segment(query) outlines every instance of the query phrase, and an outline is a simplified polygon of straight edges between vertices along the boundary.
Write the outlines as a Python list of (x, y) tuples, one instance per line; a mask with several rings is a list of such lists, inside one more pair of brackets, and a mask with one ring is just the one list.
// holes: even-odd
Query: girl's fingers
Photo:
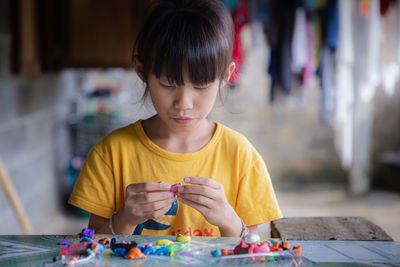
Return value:
[(178, 196), (178, 200), (182, 200), (181, 199), (190, 201), (194, 203), (196, 203), (211, 209), (214, 205), (215, 207), (215, 202), (214, 200), (202, 195), (194, 194), (189, 194), (183, 193), (185, 194), (181, 194)]
[(209, 198), (213, 199), (217, 199), (218, 197), (218, 191), (212, 188), (206, 186), (200, 185), (186, 185), (179, 188), (178, 187), (177, 193), (178, 195), (185, 194), (189, 194), (202, 195)]
[(214, 189), (220, 189), (221, 185), (221, 184), (212, 179), (205, 177), (185, 177), (184, 180), (186, 183), (199, 185), (203, 185), (208, 186)]
[(160, 209), (156, 211), (151, 214), (150, 215), (150, 219), (154, 219), (162, 216), (166, 213), (168, 212), (171, 207), (171, 204), (167, 206)]
[(148, 203), (163, 200), (175, 200), (175, 197), (173, 193), (171, 192), (165, 191), (167, 192), (151, 192), (141, 193), (137, 193), (132, 196), (132, 201), (134, 201), (136, 203)]
[(178, 196), (178, 200), (184, 204), (185, 204), (195, 209), (205, 216), (207, 216), (206, 215), (208, 211), (210, 209), (198, 203), (194, 202), (190, 200), (179, 197)]
[(126, 190), (132, 192), (139, 193), (137, 192), (142, 192), (161, 191), (169, 191), (170, 189), (170, 185), (162, 182), (157, 183), (147, 182), (146, 182), (144, 183), (130, 184), (127, 188)]
[(157, 201), (145, 204), (140, 205), (137, 205), (138, 213), (146, 214), (150, 213), (154, 213), (154, 212), (159, 210), (169, 205), (175, 201), (175, 200), (170, 199), (172, 200), (165, 200)]

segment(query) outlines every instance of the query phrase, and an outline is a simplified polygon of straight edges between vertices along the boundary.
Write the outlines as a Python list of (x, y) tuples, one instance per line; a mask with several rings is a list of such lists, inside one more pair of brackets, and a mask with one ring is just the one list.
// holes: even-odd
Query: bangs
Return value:
[[(158, 17), (154, 22), (152, 27), (142, 32), (143, 36), (140, 36), (141, 41), (137, 46), (137, 53), (141, 62), (142, 62), (144, 75), (147, 80), (148, 74), (153, 73), (158, 79), (162, 76), (167, 78), (169, 83), (180, 86), (184, 84), (184, 77), (186, 74), (192, 83), (198, 85), (206, 85), (218, 79), (223, 79), (232, 57), (232, 47), (231, 43), (233, 32), (228, 23), (224, 23), (219, 17), (207, 17), (200, 13), (194, 12), (190, 9), (177, 9), (172, 14), (167, 12), (155, 12)], [(222, 27), (216, 27), (213, 25), (222, 25)]]

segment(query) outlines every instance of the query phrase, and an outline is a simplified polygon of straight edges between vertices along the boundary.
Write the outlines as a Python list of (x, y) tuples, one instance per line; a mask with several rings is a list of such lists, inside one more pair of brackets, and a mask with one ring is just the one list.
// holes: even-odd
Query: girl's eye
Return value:
[(160, 82), (160, 85), (166, 88), (175, 88), (175, 85), (171, 84), (165, 84)]
[(194, 88), (198, 90), (204, 90), (209, 88), (209, 85), (205, 85), (207, 86), (195, 86)]

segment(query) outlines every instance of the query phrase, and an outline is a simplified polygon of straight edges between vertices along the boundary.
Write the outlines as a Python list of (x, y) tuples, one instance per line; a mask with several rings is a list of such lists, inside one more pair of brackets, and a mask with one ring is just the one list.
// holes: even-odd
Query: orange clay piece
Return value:
[(103, 245), (110, 244), (111, 243), (111, 239), (108, 237), (101, 239), (97, 242)]
[(302, 253), (302, 247), (298, 245), (297, 246), (293, 246), (293, 248), (291, 249), (296, 250), (293, 254), (295, 256), (300, 257)]
[(77, 261), (77, 258), (75, 256), (71, 258), (68, 263), (71, 264)]
[(227, 249), (221, 249), (221, 256), (227, 256), (228, 254), (228, 253)]
[(289, 241), (285, 241), (283, 242), (282, 243), (282, 247), (288, 249), (290, 249), (290, 242)]
[(131, 248), (128, 252), (126, 258), (129, 259), (142, 258), (146, 258), (146, 257), (141, 251), (139, 248), (135, 247), (136, 248)]
[(275, 244), (271, 247), (274, 248), (275, 250), (279, 248), (279, 243), (278, 242), (274, 243)]

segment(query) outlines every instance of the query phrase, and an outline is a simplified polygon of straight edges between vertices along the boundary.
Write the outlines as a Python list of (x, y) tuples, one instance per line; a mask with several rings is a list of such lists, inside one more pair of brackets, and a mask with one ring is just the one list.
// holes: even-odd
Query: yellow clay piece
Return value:
[(191, 241), (191, 237), (188, 235), (179, 235), (176, 237), (176, 241), (181, 242), (189, 242)]
[(156, 241), (156, 245), (164, 246), (168, 246), (174, 244), (174, 242), (168, 239), (161, 239)]

